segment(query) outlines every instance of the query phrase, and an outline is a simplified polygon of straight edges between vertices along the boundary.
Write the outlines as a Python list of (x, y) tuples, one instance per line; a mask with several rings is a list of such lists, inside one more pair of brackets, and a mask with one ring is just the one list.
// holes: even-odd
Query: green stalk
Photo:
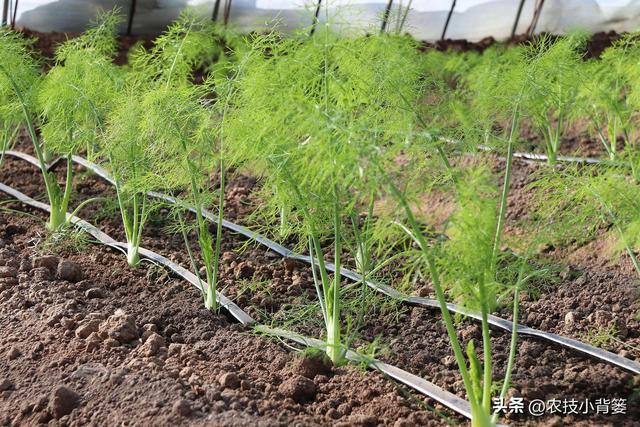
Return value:
[(591, 120), (600, 141), (609, 156), (613, 160), (615, 157), (615, 153), (611, 151), (610, 143), (604, 135), (602, 128), (595, 117), (592, 115)]
[(517, 352), (518, 324), (519, 312), (519, 294), (520, 290), (519, 287), (520, 283), (519, 283), (515, 290), (513, 298), (514, 298), (513, 304), (512, 319), (513, 324), (511, 333), (510, 348), (503, 384), (500, 395), (501, 399), (505, 397), (508, 391), (515, 361), (515, 357)]
[(483, 365), (484, 369), (483, 376), (482, 407), (487, 414), (491, 414), (491, 397), (492, 375), (492, 363), (491, 350), (490, 331), (488, 319), (489, 308), (487, 303), (486, 284), (483, 276), (481, 281), (479, 284), (479, 296), (480, 300), (482, 323), (483, 357)]
[[(351, 286), (359, 286), (361, 290), (361, 295), (364, 299), (365, 282), (366, 283), (368, 276), (370, 260), (369, 250), (366, 246), (366, 240), (367, 230), (368, 217), (363, 230), (361, 234), (356, 216), (352, 213), (350, 216), (351, 223), (353, 228), (356, 247), (356, 266), (361, 277), (359, 281)], [(364, 305), (360, 305), (355, 324), (354, 331), (358, 330), (363, 321), (364, 315)], [(352, 334), (347, 341), (346, 346), (347, 348), (350, 344), (353, 334)]]
[[(376, 268), (372, 269), (370, 241), (370, 229), (373, 216), (373, 212), (375, 201), (375, 190), (372, 190), (370, 194), (369, 203), (366, 217), (361, 232), (357, 217), (355, 213), (351, 211), (350, 218), (353, 229), (356, 246), (356, 266), (359, 271), (361, 278), (355, 285), (360, 287), (362, 300), (364, 300), (366, 288), (366, 282), (370, 274), (374, 274), (377, 268), (383, 268), (382, 265), (384, 262)], [(358, 331), (364, 321), (365, 309), (364, 303), (359, 308), (355, 324), (354, 331)], [(346, 347), (349, 347), (353, 334), (349, 338)], [(386, 261), (390, 260), (388, 256)]]
[[(614, 115), (613, 123), (609, 128), (610, 150), (610, 159), (615, 161), (617, 146), (616, 148), (617, 136), (617, 120), (615, 116)], [(613, 129), (610, 128), (612, 127)]]
[(337, 190), (334, 186), (334, 196), (335, 200), (334, 207), (334, 258), (335, 272), (333, 276), (333, 282), (325, 296), (328, 313), (329, 321), (327, 325), (327, 354), (334, 364), (340, 362), (342, 355), (340, 321), (340, 282), (341, 278), (340, 269), (342, 245), (341, 236), (341, 218), (339, 205), (340, 201), (337, 194)]
[(428, 267), (434, 287), (449, 339), (451, 343), (454, 354), (467, 394), (473, 412), (478, 412), (479, 401), (476, 396), (473, 387), (473, 383), (467, 369), (465, 357), (458, 339), (451, 314), (448, 309), (446, 300), (435, 258), (431, 251), (419, 225), (405, 197), (390, 179), (389, 179), (381, 168), (382, 175), (394, 196), (399, 202), (403, 208), (407, 217), (411, 230), (406, 229), (410, 236), (418, 243)]
[(329, 324), (328, 323), (327, 312), (324, 300), (322, 289), (317, 276), (316, 267), (314, 259), (314, 255), (315, 251), (314, 248), (313, 239), (309, 236), (308, 241), (309, 252), (312, 268), (312, 274), (315, 288), (321, 309), (322, 314), (325, 325)]
[(504, 179), (495, 231), (492, 255), (492, 261), (491, 265), (495, 272), (497, 257), (500, 247), (501, 241), (506, 215), (508, 196), (510, 189), (510, 179), (512, 167), (515, 141), (519, 128), (519, 122), (520, 114), (518, 105), (516, 105), (513, 113), (509, 138), (507, 148), (507, 155)]
[[(340, 341), (340, 316), (339, 299), (339, 285), (340, 275), (339, 271), (340, 265), (339, 254), (341, 250), (340, 231), (339, 199), (337, 201), (337, 191), (334, 187), (334, 193), (336, 196), (336, 200), (334, 204), (334, 230), (337, 234), (334, 243), (334, 251), (338, 258), (336, 261), (336, 272), (333, 283), (328, 273), (318, 233), (314, 227), (311, 214), (306, 206), (301, 192), (297, 184), (292, 178), (285, 165), (282, 168), (283, 176), (289, 183), (299, 201), (300, 208), (307, 221), (307, 232), (313, 250), (309, 252), (312, 258), (315, 251), (322, 288), (322, 295), (320, 304), (322, 308), (324, 299), (324, 307), (323, 312), (327, 334), (327, 354), (334, 364), (341, 361), (342, 355)], [(314, 283), (317, 283), (315, 272), (314, 273)], [(338, 294), (335, 295), (331, 294), (332, 290)]]
[(117, 198), (127, 242), (127, 261), (130, 266), (134, 267), (140, 263), (139, 250), (142, 234), (144, 221), (146, 217), (146, 200), (143, 195), (142, 207), (139, 206), (139, 194), (136, 193), (133, 197), (133, 208), (131, 214), (133, 218), (133, 223), (131, 220), (128, 208), (123, 198), (122, 189), (116, 176), (114, 176)]
[[(210, 284), (210, 293), (214, 295), (213, 299), (215, 300), (216, 289), (219, 278), (219, 263), (221, 248), (223, 215), (224, 203), (225, 182), (225, 178), (224, 174), (225, 172), (223, 160), (221, 156), (220, 161), (220, 184), (218, 204), (218, 218), (216, 230), (216, 235), (213, 272), (212, 284)], [(215, 309), (217, 310), (217, 308), (214, 304)]]
[(548, 158), (547, 163), (552, 166), (557, 163), (557, 151), (555, 150), (555, 146), (553, 142), (553, 132), (550, 126), (547, 126), (545, 130), (545, 135), (547, 151)]
[(195, 274), (198, 279), (200, 289), (204, 300), (206, 301), (206, 290), (203, 284), (191, 245), (188, 237), (186, 223), (180, 209), (178, 209), (177, 212), (178, 219), (180, 226), (181, 233), (189, 258), (192, 268)]
[[(523, 262), (519, 272), (513, 298), (513, 303), (512, 326), (508, 360), (502, 387), (500, 394), (501, 401), (505, 398), (509, 388), (517, 351), (518, 324), (519, 312), (519, 299), (520, 285), (522, 285), (525, 262)], [(494, 413), (492, 416), (492, 422), (496, 424), (499, 413)]]
[[(194, 166), (192, 160), (187, 161), (189, 169), (191, 189), (193, 196), (193, 202), (195, 209), (198, 242), (205, 267), (206, 283), (206, 287), (202, 283), (199, 272), (197, 273), (203, 295), (204, 304), (206, 308), (213, 311), (217, 311), (217, 304), (215, 288), (215, 275), (212, 264), (212, 260), (214, 257), (212, 245), (212, 239), (208, 228), (208, 224), (204, 219), (202, 201), (199, 196), (200, 192), (195, 177), (198, 172)], [(184, 232), (183, 237), (187, 246), (188, 251), (192, 251), (185, 233)], [(186, 150), (186, 145), (182, 147)]]
[[(52, 207), (52, 213), (55, 209), (59, 212), (57, 195), (60, 190), (54, 176), (47, 173), (47, 163), (41, 147), (38, 141), (32, 117), (23, 94), (12, 76), (1, 63), (0, 70), (9, 81), (20, 103), (23, 115), (34, 149), (42, 173), (49, 202)], [(50, 218), (49, 227), (53, 223), (60, 222), (59, 213), (55, 213), (54, 218)], [(61, 221), (66, 221), (66, 211), (65, 216)]]
[(560, 149), (562, 133), (562, 131), (564, 124), (564, 116), (563, 112), (560, 112), (558, 116), (558, 120), (557, 125), (555, 129), (554, 136), (554, 151), (555, 153), (559, 153)]
[(127, 208), (122, 197), (122, 190), (117, 178), (114, 181), (115, 185), (118, 204), (121, 216), (123, 222), (123, 226), (125, 233), (125, 235), (127, 242), (131, 241), (132, 232)]
[(122, 188), (118, 177), (114, 171), (114, 184), (116, 191), (117, 199), (127, 243), (127, 261), (130, 266), (136, 266), (140, 263), (139, 254), (139, 243), (141, 235), (141, 230), (138, 229), (138, 207), (137, 194), (134, 195), (133, 200), (133, 210), (131, 214), (133, 217), (133, 223), (131, 219), (128, 206), (124, 199), (123, 189)]
[[(334, 297), (332, 293), (334, 286), (334, 282), (330, 279), (323, 256), (321, 245), (317, 234), (311, 225), (311, 229), (309, 233), (318, 264), (318, 268), (322, 285), (322, 299), (324, 302), (325, 324), (327, 335), (327, 347), (326, 352), (333, 363), (338, 363), (341, 359), (340, 333), (339, 310), (335, 303), (338, 295)], [(334, 276), (340, 276), (337, 272)], [(336, 319), (336, 311), (338, 315)], [(334, 242), (334, 248), (336, 247)]]
[(56, 196), (56, 203), (51, 205), (50, 219), (49, 220), (48, 227), (51, 231), (59, 229), (67, 223), (67, 211), (72, 190), (73, 168), (72, 156), (68, 154), (67, 159), (65, 185), (64, 192), (61, 199)]
[(78, 206), (71, 212), (70, 216), (76, 216), (80, 210), (86, 206), (87, 205), (96, 201), (103, 200), (108, 200), (104, 197), (95, 197), (86, 200), (78, 204)]
[(139, 209), (138, 194), (136, 193), (133, 197), (133, 222), (130, 234), (130, 238), (128, 238), (127, 251), (127, 261), (130, 266), (137, 266), (140, 262), (138, 250), (139, 246), (138, 235), (139, 235), (140, 221)]

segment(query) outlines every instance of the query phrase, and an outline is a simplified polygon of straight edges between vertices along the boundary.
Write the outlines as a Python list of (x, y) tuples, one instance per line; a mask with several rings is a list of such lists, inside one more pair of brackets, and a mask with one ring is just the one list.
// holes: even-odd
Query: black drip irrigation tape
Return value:
[[(544, 340), (581, 353), (619, 367), (635, 374), (640, 374), (640, 363), (591, 345), (553, 333), (539, 330), (522, 325), (517, 324), (518, 334)], [(439, 310), (440, 306), (437, 300), (404, 294), (389, 286), (368, 280), (363, 280), (361, 275), (351, 270), (341, 267), (340, 275), (356, 282), (362, 282), (375, 291), (382, 293), (392, 298), (414, 306), (426, 307)], [(299, 254), (245, 227), (223, 219), (222, 226), (257, 242), (284, 257), (300, 261), (309, 264), (317, 265), (317, 261), (306, 255)], [(73, 156), (73, 161), (92, 171), (104, 179), (113, 184), (113, 180), (107, 171), (95, 164), (79, 156)], [(491, 326), (509, 333), (513, 332), (513, 322), (490, 314), (488, 320)], [(461, 314), (476, 320), (481, 321), (481, 314), (466, 309), (456, 304), (447, 303), (449, 312)], [(17, 157), (39, 167), (39, 163), (35, 158), (24, 153), (13, 151), (5, 151), (6, 155)], [(185, 205), (173, 197), (157, 192), (148, 192), (149, 196), (175, 204)], [(213, 223), (217, 223), (217, 215), (205, 209), (202, 214)], [(330, 272), (335, 272), (335, 264), (326, 262), (325, 266)], [(195, 208), (187, 207), (191, 212), (195, 212)], [(50, 164), (50, 169), (59, 159)]]
[[(560, 163), (583, 164), (595, 165), (598, 164), (605, 164), (615, 166), (629, 166), (622, 162), (618, 162), (608, 159), (604, 159), (591, 157), (569, 156), (558, 155), (556, 161)], [(537, 162), (546, 162), (550, 159), (547, 155), (543, 154), (524, 152), (514, 152), (513, 157), (526, 161)], [(440, 140), (445, 143), (455, 146), (463, 144), (458, 140), (447, 138), (441, 138)], [(479, 151), (490, 152), (496, 152), (497, 150), (492, 147), (484, 145), (478, 145), (477, 148)]]
[[(590, 157), (566, 156), (558, 155), (556, 161), (564, 163), (587, 164), (609, 164), (613, 165), (620, 164), (608, 159), (602, 159)], [(544, 154), (531, 153), (525, 152), (514, 152), (512, 157), (537, 162), (548, 161), (548, 156)], [(477, 148), (482, 151), (491, 152), (496, 151), (491, 147), (481, 145)]]
[[(471, 419), (471, 412), (469, 403), (463, 399), (422, 378), (396, 367), (375, 359), (367, 358), (351, 350), (347, 350), (345, 356), (349, 360), (356, 363), (365, 363), (370, 367), (436, 401), (466, 418)], [(220, 292), (216, 292), (216, 298), (221, 307), (225, 308), (233, 317), (243, 325), (252, 326), (260, 333), (296, 342), (307, 347), (321, 348), (327, 346), (323, 341), (313, 338), (306, 337), (290, 331), (274, 328), (259, 324), (253, 318)], [(117, 241), (88, 222), (78, 217), (67, 214), (68, 220), (95, 238), (102, 244), (111, 247), (124, 253), (127, 247), (126, 243)], [(200, 290), (200, 285), (197, 277), (191, 272), (161, 255), (140, 247), (140, 255), (158, 264), (165, 266)], [(0, 191), (8, 195), (23, 204), (50, 213), (50, 205), (33, 199), (7, 185), (0, 183)]]
[[(176, 274), (186, 280), (200, 290), (200, 282), (196, 275), (186, 269), (163, 256), (145, 248), (139, 248), (140, 255), (149, 260), (155, 263), (163, 265), (171, 270)], [(67, 218), (69, 222), (79, 227), (103, 244), (116, 249), (122, 252), (126, 250), (128, 244), (117, 241), (91, 224), (71, 214), (67, 214)], [(216, 292), (216, 301), (243, 325), (251, 325), (256, 321), (220, 292)], [(49, 213), (51, 209), (50, 205), (32, 199), (20, 192), (0, 182), (0, 190), (10, 196), (16, 199), (22, 203)]]

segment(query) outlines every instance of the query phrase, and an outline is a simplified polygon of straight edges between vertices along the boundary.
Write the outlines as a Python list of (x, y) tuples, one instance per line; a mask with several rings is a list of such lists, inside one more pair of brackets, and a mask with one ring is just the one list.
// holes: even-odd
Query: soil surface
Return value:
[[(239, 387), (237, 393), (246, 398), (233, 409), (228, 404), (226, 418), (220, 418), (213, 403), (200, 405), (202, 396), (186, 382), (183, 395), (178, 390), (172, 401), (150, 409), (149, 417), (168, 424), (185, 399), (191, 409), (181, 416), (192, 422), (214, 420), (229, 424), (245, 422), (323, 424), (335, 422), (385, 424), (404, 418), (408, 425), (445, 424), (444, 420), (433, 413), (419, 410), (412, 398), (401, 397), (396, 389), (377, 375), (343, 367), (328, 376), (335, 388), (336, 405), (324, 404), (317, 393), (312, 403), (291, 403), (291, 412), (265, 413), (245, 413), (252, 400), (260, 408), (260, 402), (282, 399), (280, 385), (296, 375), (287, 376), (292, 356), (269, 339), (252, 336), (221, 318), (202, 312), (199, 295), (185, 283), (170, 279), (154, 268), (128, 269), (122, 256), (92, 245), (68, 258), (82, 266), (83, 275), (98, 274), (80, 289), (63, 281), (66, 293), (52, 292), (47, 297), (82, 300), (79, 319), (66, 333), (64, 327), (49, 329), (44, 314), (38, 322), (21, 322), (11, 346), (23, 354), (38, 342), (48, 343), (65, 336), (70, 340), (45, 358), (50, 363), (70, 350), (72, 342), (85, 353), (91, 348), (89, 360), (117, 370), (137, 359), (146, 344), (145, 325), (150, 322), (169, 353), (170, 344), (191, 344), (207, 354), (188, 375), (202, 378), (199, 387), (220, 384), (222, 374), (230, 372), (253, 383), (277, 384), (278, 390), (251, 395)], [(521, 320), (524, 324), (593, 343), (638, 361), (638, 285), (632, 271), (574, 265), (558, 275), (559, 282), (522, 297)], [(627, 415), (609, 416), (584, 415), (508, 418), (512, 425), (634, 425), (640, 414), (637, 403), (640, 379), (622, 370), (542, 341), (523, 337), (518, 346), (518, 357), (509, 396), (531, 399), (627, 399)], [(361, 319), (350, 345), (418, 375), (464, 397), (464, 391), (440, 317), (434, 310), (405, 307), (370, 291), (352, 288), (356, 307), (345, 307), (345, 312)], [(223, 292), (260, 321), (284, 326), (314, 336), (322, 333), (310, 268), (305, 265), (284, 259), (231, 233), (225, 233), (222, 260), (222, 286)], [(260, 181), (253, 177), (241, 174), (230, 176), (224, 217), (242, 224), (256, 207)], [(189, 267), (181, 236), (167, 231), (166, 208), (159, 208), (146, 227), (142, 244)], [(19, 270), (23, 258), (33, 259), (44, 246), (45, 232), (37, 222), (12, 215), (4, 217), (10, 236), (23, 244), (8, 257)], [(342, 393), (366, 387), (338, 378), (343, 375), (371, 382), (373, 390), (385, 386), (407, 412), (376, 414), (368, 399), (343, 405), (348, 398), (336, 398)], [(0, 181), (42, 200), (42, 182), (32, 165), (9, 157), (0, 171)], [(51, 391), (81, 365), (47, 369), (47, 374), (34, 380), (31, 403), (39, 398), (47, 409), (34, 410), (26, 417), (51, 417)], [(508, 230), (515, 232), (518, 220), (525, 212), (519, 204), (529, 198), (527, 186), (539, 165), (518, 162), (514, 172), (514, 190), (508, 214)], [(121, 314), (117, 308), (134, 317), (138, 335), (119, 358), (110, 363), (113, 342), (102, 331)], [(84, 208), (80, 214), (116, 239), (125, 239), (115, 207), (108, 203)], [(103, 181), (77, 167), (75, 187), (79, 191), (74, 204), (96, 195), (114, 198), (113, 189)], [(110, 406), (122, 404), (102, 382), (100, 386), (67, 386), (76, 393), (90, 393), (103, 416), (115, 416)], [(166, 369), (169, 356), (150, 373), (143, 356), (137, 379), (151, 382), (184, 381), (178, 368), (178, 380)], [(510, 335), (495, 331), (493, 335), (494, 377), (500, 378), (505, 367)], [(137, 411), (155, 401), (153, 395), (143, 395), (133, 382), (122, 394)], [(459, 326), (459, 335), (463, 343), (473, 340), (481, 352), (481, 334), (478, 325), (464, 321)], [(15, 297), (11, 290), (1, 302), (11, 317), (27, 316), (35, 306), (5, 305)], [(92, 320), (91, 313), (96, 317), (97, 335), (77, 337), (77, 327)], [(433, 294), (429, 283), (418, 282), (412, 292), (423, 297)], [(273, 369), (271, 349), (286, 360), (280, 371)], [(72, 412), (71, 417), (90, 416), (82, 403)], [(36, 286), (35, 295), (41, 290), (33, 280), (17, 278), (19, 286)], [(350, 418), (356, 414), (375, 415), (375, 421)], [(117, 278), (114, 286), (99, 276), (106, 274)], [(597, 335), (616, 327), (614, 338)], [(57, 368), (62, 370), (55, 385), (51, 382)], [(104, 295), (92, 306), (93, 292)], [(255, 373), (263, 369), (269, 373), (268, 380)], [(20, 380), (22, 373), (8, 379), (12, 384)], [(46, 273), (35, 268), (24, 275)], [(322, 389), (323, 375), (313, 383)], [(164, 384), (157, 393), (166, 398)], [(511, 317), (506, 307), (498, 314)], [(41, 314), (50, 307), (42, 301)], [(48, 366), (39, 359), (33, 366)], [(453, 414), (443, 409), (443, 413), (459, 421)], [(232, 343), (239, 339), (242, 349)], [(495, 159), (495, 168), (504, 167)], [(77, 313), (62, 316), (74, 319)], [(21, 410), (8, 417), (14, 420)], [(27, 290), (14, 295), (30, 295)], [(257, 357), (248, 348), (256, 348)]]
[[(300, 357), (272, 338), (257, 336), (226, 318), (204, 311), (197, 290), (159, 268), (146, 263), (136, 269), (129, 268), (121, 254), (90, 243), (79, 237), (56, 242), (45, 232), (42, 214), (15, 203), (1, 206), (35, 214), (34, 218), (0, 212), (0, 327), (8, 333), (0, 337), (0, 426), (48, 423), (55, 425), (114, 424), (160, 425), (189, 424), (240, 425), (438, 425), (465, 421), (437, 405), (437, 414), (425, 406), (435, 404), (376, 374), (351, 367), (330, 368)], [(637, 277), (627, 256), (611, 257), (611, 235), (604, 230), (590, 241), (543, 249), (538, 260), (561, 266), (551, 283), (538, 283), (522, 296), (520, 323), (589, 342), (634, 360), (640, 360), (640, 309)], [(628, 415), (548, 415), (541, 417), (513, 415), (506, 420), (513, 425), (639, 425), (640, 377), (540, 340), (522, 338), (518, 345), (518, 355), (509, 396), (531, 399), (626, 399)], [(463, 397), (464, 391), (438, 311), (408, 307), (355, 285), (347, 291), (353, 303), (343, 308), (346, 315), (359, 320), (350, 328), (351, 346), (416, 374)], [(323, 334), (310, 270), (306, 265), (287, 260), (228, 231), (224, 234), (220, 285), (224, 293), (259, 321), (286, 327), (315, 337)], [(116, 239), (125, 240), (112, 188), (99, 178), (76, 167), (73, 205), (96, 195), (108, 200), (85, 208), (79, 214)], [(247, 171), (228, 176), (224, 218), (255, 228), (253, 214), (259, 204), (260, 180)], [(532, 196), (529, 186), (543, 164), (515, 162), (506, 231), (513, 240), (523, 235), (522, 221), (527, 219)], [(144, 230), (143, 245), (189, 267), (182, 237), (171, 230), (167, 207), (157, 207)], [(33, 166), (8, 157), (0, 169), (0, 181), (44, 201), (42, 179)], [(574, 127), (563, 145), (563, 154), (602, 155), (602, 150), (585, 132), (584, 126)], [(503, 375), (511, 336), (495, 330), (492, 339), (495, 379)], [(453, 209), (448, 195), (425, 196), (430, 217), (444, 222)], [(481, 353), (481, 333), (477, 324), (460, 319), (458, 331), (464, 345), (472, 339)], [(431, 284), (419, 279), (407, 292), (422, 296), (433, 296)], [(57, 34), (42, 38), (37, 46), (50, 55), (51, 47), (68, 36)], [(523, 131), (524, 149), (541, 147), (533, 131)], [(117, 61), (124, 61), (132, 40), (124, 40)], [(483, 156), (499, 172), (505, 164), (495, 157)], [(510, 310), (504, 306), (497, 314), (510, 319)], [(18, 148), (30, 152), (30, 144), (22, 142)], [(598, 47), (614, 37), (603, 36)], [(55, 170), (62, 180), (62, 167)]]
[(136, 269), (129, 268), (121, 254), (93, 244), (65, 255), (48, 255), (41, 244), (45, 235), (41, 213), (31, 212), (36, 218), (0, 213), (0, 328), (5, 331), (0, 339), (0, 425), (183, 425), (187, 424), (288, 426), (293, 425), (441, 425), (441, 418), (421, 406), (415, 398), (380, 375), (349, 366), (334, 368), (296, 354), (271, 339), (257, 336), (226, 318), (204, 310), (197, 292), (186, 282), (174, 278), (161, 269), (147, 263)]

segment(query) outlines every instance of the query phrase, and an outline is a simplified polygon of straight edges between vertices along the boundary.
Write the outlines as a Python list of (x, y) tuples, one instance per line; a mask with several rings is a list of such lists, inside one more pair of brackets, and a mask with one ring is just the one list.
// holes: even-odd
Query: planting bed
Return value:
[[(223, 316), (216, 316), (201, 309), (199, 300), (188, 284), (151, 265), (135, 270), (128, 269), (121, 254), (93, 244), (80, 253), (51, 257), (33, 250), (43, 234), (41, 213), (29, 209), (37, 218), (2, 214), (0, 229), (3, 246), (0, 256), (2, 266), (1, 327), (6, 332), (0, 342), (3, 352), (0, 362), (2, 390), (0, 408), (2, 426), (45, 423), (53, 419), (63, 425), (108, 424), (153, 424), (282, 425), (345, 422), (350, 425), (392, 424), (400, 419), (419, 424), (439, 425), (439, 417), (423, 408), (410, 396), (404, 395), (382, 376), (350, 367), (332, 370), (304, 363), (287, 349), (270, 340), (256, 336)], [(66, 280), (50, 270), (57, 262)]]
[[(86, 32), (64, 42), (64, 35), (46, 35), (32, 47), (23, 35), (0, 28), (0, 126), (3, 148), (0, 172), (0, 328), (9, 332), (0, 338), (0, 425), (34, 424), (393, 425), (501, 425), (636, 425), (640, 415), (640, 298), (638, 283), (640, 155), (636, 147), (640, 73), (628, 65), (640, 57), (640, 36), (611, 34), (588, 43), (585, 35), (545, 36), (515, 46), (461, 45), (463, 53), (421, 50), (419, 44), (400, 34), (407, 12), (399, 5), (396, 34), (344, 36), (323, 25), (315, 35), (239, 34), (186, 13), (154, 40), (116, 39), (119, 11), (100, 13)], [(542, 402), (544, 414), (533, 413), (531, 402)]]
[[(628, 266), (615, 271), (604, 261), (596, 267), (578, 263), (558, 274), (559, 283), (538, 290), (542, 294), (537, 298), (523, 298), (521, 323), (584, 341), (593, 326), (625, 325), (627, 329), (617, 340), (605, 343), (606, 348), (632, 359), (638, 359), (638, 323), (634, 316), (638, 309), (637, 287)], [(321, 319), (299, 308), (313, 305), (315, 299), (310, 268), (303, 263), (282, 259), (274, 253), (231, 233), (225, 233), (222, 272), (222, 291), (254, 317), (264, 322), (275, 319), (302, 333), (317, 337), (321, 332)], [(459, 395), (464, 392), (438, 312), (422, 308), (405, 306), (379, 295), (370, 306), (360, 333), (353, 345), (357, 347), (377, 339), (379, 353), (375, 356), (421, 376)], [(621, 398), (630, 399), (629, 411), (637, 411), (635, 401), (638, 385), (630, 373), (542, 341), (526, 338), (519, 343), (518, 358), (510, 396), (522, 396), (527, 400), (553, 397), (574, 399)], [(225, 214), (226, 219), (242, 224), (255, 207), (256, 201), (251, 195), (259, 189), (260, 181), (242, 173), (229, 182)], [(161, 212), (145, 231), (144, 245), (187, 266), (189, 261), (182, 249), (181, 236), (167, 232)], [(33, 174), (34, 166), (9, 156), (0, 175), (0, 181), (20, 190), (33, 197), (41, 196), (41, 177)], [(537, 168), (536, 164), (517, 163), (514, 178), (513, 202), (509, 211), (508, 231), (518, 233), (519, 201), (528, 199), (526, 184)], [(77, 203), (97, 194), (115, 198), (112, 187), (102, 179), (77, 167)], [(125, 238), (116, 213), (107, 214), (97, 203), (81, 210), (79, 214), (116, 239)], [(625, 416), (595, 418), (591, 416), (547, 417), (542, 422), (583, 423), (587, 425), (610, 422), (616, 425), (635, 425), (631, 417), (640, 416), (639, 412), (630, 412)], [(173, 323), (171, 310), (164, 308), (162, 322), (155, 322), (167, 346), (185, 340), (180, 327), (167, 328)], [(504, 369), (509, 345), (509, 334), (496, 332), (492, 341), (498, 375)], [(351, 416), (352, 408), (360, 405), (351, 404), (330, 412), (329, 418), (355, 423), (375, 421)], [(109, 343), (95, 337), (96, 343), (76, 338), (76, 345), (86, 351), (86, 346), (95, 347), (95, 355), (110, 354)], [(481, 332), (477, 324), (466, 321), (459, 331), (461, 340), (478, 339)], [(198, 298), (191, 288), (184, 284), (179, 289), (186, 299), (190, 295), (194, 310), (202, 316), (222, 322), (220, 318), (208, 316), (198, 308)], [(236, 327), (228, 326), (258, 349), (270, 345), (267, 338), (248, 337)], [(419, 411), (409, 422), (421, 424), (430, 419), (437, 424), (443, 420)], [(246, 364), (237, 366), (240, 373), (254, 372), (254, 358), (248, 358)], [(219, 340), (218, 326), (199, 326), (215, 340)], [(144, 302), (149, 297), (132, 289), (122, 291)], [(427, 284), (417, 287), (417, 295), (426, 296), (431, 292)], [(360, 378), (379, 378), (378, 374), (352, 372)], [(194, 370), (202, 377), (199, 385), (206, 388), (208, 379), (198, 368)], [(148, 323), (146, 315), (132, 313), (140, 324)], [(515, 424), (534, 422), (513, 417), (508, 422)], [(396, 415), (375, 419), (381, 423), (390, 422)], [(204, 415), (194, 410), (191, 420), (203, 419)], [(566, 261), (562, 253), (550, 253), (558, 261)], [(304, 405), (292, 405), (304, 413), (311, 409)], [(170, 280), (164, 273), (152, 267), (151, 272), (163, 275), (165, 282)], [(220, 345), (215, 345), (216, 360), (220, 360)], [(230, 414), (230, 421), (246, 415)], [(26, 221), (34, 228), (33, 220), (21, 219), (19, 223)], [(169, 289), (178, 288), (174, 278)], [(29, 145), (17, 147), (29, 152)], [(498, 315), (510, 318), (506, 310)], [(455, 419), (455, 415), (444, 410), (445, 414)], [(405, 405), (416, 404), (410, 398)], [(173, 416), (166, 404), (167, 416)], [(141, 287), (154, 286), (143, 282)], [(112, 260), (120, 255), (108, 255)], [(159, 281), (154, 276), (149, 283)], [(282, 376), (289, 372), (285, 366)], [(590, 296), (576, 299), (576, 295)]]

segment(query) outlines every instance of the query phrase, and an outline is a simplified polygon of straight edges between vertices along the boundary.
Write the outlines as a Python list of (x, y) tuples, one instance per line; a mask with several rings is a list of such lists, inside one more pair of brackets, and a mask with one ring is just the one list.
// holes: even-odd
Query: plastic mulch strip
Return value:
[[(375, 359), (370, 359), (348, 349), (345, 355), (348, 360), (357, 363), (365, 363), (370, 367), (436, 401), (470, 420), (471, 414), (469, 403), (463, 399), (422, 378), (396, 367)], [(234, 318), (244, 325), (253, 326), (258, 332), (294, 341), (305, 346), (320, 348), (327, 345), (320, 340), (303, 336), (293, 332), (281, 329), (274, 329), (257, 323), (253, 318), (220, 292), (216, 292), (216, 298), (221, 307), (225, 308)], [(153, 262), (167, 267), (180, 277), (186, 280), (200, 290), (200, 285), (197, 277), (191, 272), (161, 255), (147, 249), (140, 248), (140, 255)], [(123, 252), (127, 249), (126, 243), (119, 242), (103, 232), (93, 225), (71, 214), (67, 214), (68, 220), (92, 236), (103, 244)], [(21, 203), (46, 212), (50, 212), (50, 205), (33, 199), (7, 185), (0, 183), (0, 191), (12, 197)]]
[[(557, 344), (619, 367), (635, 374), (640, 374), (640, 363), (591, 345), (553, 333), (539, 330), (518, 324), (517, 329), (519, 335), (539, 338)], [(412, 305), (436, 309), (440, 308), (437, 300), (404, 294), (389, 286), (368, 280), (363, 281), (361, 275), (349, 269), (341, 268), (339, 274), (356, 282), (362, 281), (370, 288), (385, 295)], [(284, 257), (304, 262), (308, 264), (318, 264), (308, 256), (299, 254), (243, 226), (224, 220), (223, 227), (254, 240), (273, 251)], [(109, 173), (101, 167), (79, 156), (73, 156), (73, 161), (83, 166), (113, 184), (113, 180)], [(490, 314), (488, 321), (491, 326), (511, 333), (513, 329), (513, 322)], [(447, 305), (450, 312), (461, 314), (477, 320), (481, 320), (481, 315), (456, 304), (448, 303)], [(4, 154), (20, 158), (38, 167), (39, 165), (36, 159), (24, 153), (13, 151), (6, 151)], [(170, 203), (184, 205), (175, 198), (158, 192), (148, 192), (149, 196), (164, 200)], [(217, 223), (217, 216), (210, 211), (203, 209), (203, 214), (210, 222)], [(325, 263), (326, 269), (335, 273), (335, 267), (333, 263)], [(187, 207), (191, 212), (195, 212), (195, 208)], [(54, 164), (60, 160), (55, 160), (50, 167)]]

